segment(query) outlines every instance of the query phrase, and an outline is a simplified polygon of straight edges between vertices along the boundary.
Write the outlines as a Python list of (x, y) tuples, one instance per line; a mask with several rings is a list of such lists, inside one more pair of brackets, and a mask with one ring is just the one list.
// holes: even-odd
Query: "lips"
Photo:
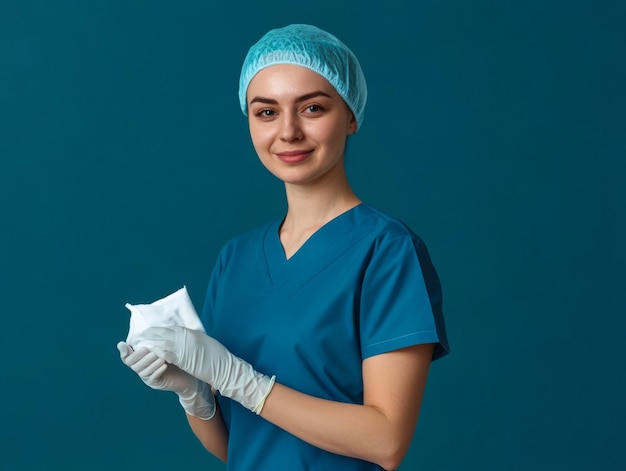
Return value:
[(286, 163), (297, 163), (301, 162), (305, 160), (309, 157), (313, 150), (307, 149), (302, 149), (300, 150), (293, 150), (276, 153), (277, 157), (282, 161)]

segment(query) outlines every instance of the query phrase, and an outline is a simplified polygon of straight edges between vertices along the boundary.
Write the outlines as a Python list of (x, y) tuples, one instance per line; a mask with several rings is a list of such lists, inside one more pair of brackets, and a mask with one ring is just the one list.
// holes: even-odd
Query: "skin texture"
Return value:
[(228, 444), (228, 435), (227, 430), (223, 421), (221, 413), (218, 407), (214, 416), (211, 420), (206, 421), (192, 415), (186, 414), (187, 419), (192, 430), (198, 439), (206, 449), (219, 459), (226, 463), (227, 458)]
[[(356, 131), (356, 122), (351, 112), (332, 86), (321, 76), (305, 68), (292, 65), (276, 65), (262, 70), (252, 80), (248, 89), (249, 128), (253, 144), (262, 163), (271, 173), (284, 182), (288, 204), (288, 210), (280, 235), (286, 257), (290, 258), (314, 232), (327, 222), (356, 205), (360, 202), (349, 187), (344, 166), (344, 154), (347, 137)], [(304, 155), (303, 160), (296, 163), (287, 163), (281, 160), (280, 153), (302, 151)], [(302, 100), (306, 95), (312, 98)]]
[[(344, 154), (347, 137), (356, 131), (356, 123), (351, 112), (330, 84), (321, 76), (305, 68), (293, 65), (275, 65), (262, 70), (253, 78), (248, 89), (249, 130), (254, 147), (263, 165), (285, 185), (288, 210), (280, 231), (280, 238), (286, 258), (290, 258), (318, 228), (361, 202), (349, 186), (344, 165)], [(410, 347), (371, 357), (363, 360), (364, 405), (339, 403), (310, 396), (276, 383), (267, 398), (261, 413), (262, 417), (305, 441), (325, 450), (374, 462), (386, 469), (396, 469), (409, 448), (418, 417), (433, 350), (432, 344)], [(207, 421), (188, 416), (193, 431), (206, 448), (222, 460), (226, 460), (227, 434), (221, 416)]]

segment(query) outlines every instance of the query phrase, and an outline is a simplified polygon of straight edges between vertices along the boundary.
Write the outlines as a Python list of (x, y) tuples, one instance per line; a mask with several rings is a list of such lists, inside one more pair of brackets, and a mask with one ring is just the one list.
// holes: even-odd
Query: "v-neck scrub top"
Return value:
[[(362, 203), (327, 223), (314, 233), (292, 257), (287, 260), (279, 238), (280, 220), (261, 226), (230, 241), (221, 251), (211, 277), (201, 318), (208, 334), (220, 341), (234, 354), (249, 362), (259, 372), (276, 376), (276, 381), (306, 394), (330, 400), (358, 404), (363, 404), (362, 361), (368, 357), (419, 344), (435, 343), (434, 360), (449, 351), (442, 314), (440, 283), (424, 243), (404, 223)], [(231, 400), (218, 395), (218, 401), (229, 433), (228, 470), (324, 470), (361, 471), (383, 469), (374, 464), (330, 453), (310, 445), (270, 423)]]

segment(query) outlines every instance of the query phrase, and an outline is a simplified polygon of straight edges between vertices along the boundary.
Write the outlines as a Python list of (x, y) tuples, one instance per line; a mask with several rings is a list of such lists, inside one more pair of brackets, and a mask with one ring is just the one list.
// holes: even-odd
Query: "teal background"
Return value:
[(415, 441), (401, 469), (478, 470), (624, 470), (625, 406), (624, 315), (626, 104), (626, 3), (619, 1), (468, 1), (302, 2), (1, 0), (0, 15), (0, 291), (3, 324), (0, 330), (0, 471), (44, 470), (226, 469), (200, 447), (186, 425), (174, 395), (148, 390), (119, 360), (115, 344), (126, 335), (129, 317), (123, 303), (149, 302), (186, 285), (199, 309), (217, 251), (228, 238), (285, 212), (283, 189), (257, 162), (236, 97), (239, 68), (248, 47), (268, 29), (295, 22), (313, 23), (336, 34), (354, 49), (368, 77), (370, 96), (363, 128), (350, 142), (348, 161), (352, 184), (362, 199), (406, 221), (427, 243), (444, 285), (445, 312), (453, 354), (433, 365)]

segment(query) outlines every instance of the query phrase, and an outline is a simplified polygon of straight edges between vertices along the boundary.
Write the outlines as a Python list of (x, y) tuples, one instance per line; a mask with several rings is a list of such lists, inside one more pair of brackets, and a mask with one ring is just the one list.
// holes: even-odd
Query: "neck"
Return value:
[(337, 176), (330, 180), (309, 185), (285, 185), (287, 198), (288, 208), (287, 214), (283, 223), (283, 228), (293, 233), (297, 233), (319, 227), (346, 211), (361, 203), (350, 187), (344, 172), (342, 172)]

